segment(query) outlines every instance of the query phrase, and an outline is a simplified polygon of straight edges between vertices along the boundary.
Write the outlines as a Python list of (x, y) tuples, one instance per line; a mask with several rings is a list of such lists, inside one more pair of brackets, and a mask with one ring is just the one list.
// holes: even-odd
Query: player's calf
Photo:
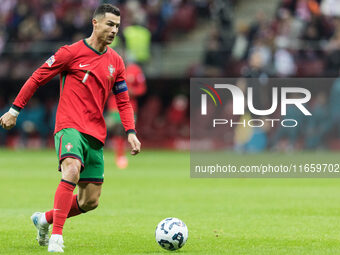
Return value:
[(88, 199), (84, 199), (79, 201), (79, 207), (83, 210), (87, 212), (88, 211), (89, 211), (93, 210), (97, 208), (99, 204), (99, 198), (92, 198)]
[(79, 193), (78, 200), (79, 208), (85, 211), (88, 211), (93, 210), (98, 207), (100, 195), (101, 195), (101, 190), (102, 186), (101, 184), (93, 183), (80, 183), (78, 184), (79, 188)]

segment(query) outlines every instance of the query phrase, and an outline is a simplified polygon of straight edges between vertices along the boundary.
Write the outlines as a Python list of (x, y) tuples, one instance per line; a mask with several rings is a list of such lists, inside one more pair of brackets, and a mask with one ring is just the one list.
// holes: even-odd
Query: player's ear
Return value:
[(97, 19), (93, 18), (92, 21), (93, 28), (94, 26), (95, 28), (98, 23)]

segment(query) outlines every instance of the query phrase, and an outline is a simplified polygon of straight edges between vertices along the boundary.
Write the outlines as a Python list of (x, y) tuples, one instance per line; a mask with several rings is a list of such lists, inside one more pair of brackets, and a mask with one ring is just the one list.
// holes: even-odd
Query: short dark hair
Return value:
[(106, 14), (104, 13), (111, 13), (117, 16), (120, 16), (120, 12), (119, 8), (110, 4), (101, 4), (101, 5), (97, 7), (93, 15), (93, 19), (94, 18), (97, 16), (101, 16)]

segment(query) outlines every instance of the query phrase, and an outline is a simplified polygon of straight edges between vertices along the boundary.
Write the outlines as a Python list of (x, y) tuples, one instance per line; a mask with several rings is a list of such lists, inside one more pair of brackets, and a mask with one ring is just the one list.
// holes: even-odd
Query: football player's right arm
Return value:
[(3, 115), (0, 119), (0, 124), (3, 128), (7, 129), (11, 129), (16, 125), (16, 121), (21, 109), (23, 109), (26, 105), (37, 89), (45, 84), (49, 81), (56, 75), (66, 69), (67, 65), (71, 58), (71, 53), (67, 47), (61, 47), (56, 53), (56, 54), (50, 57), (42, 66), (38, 68), (26, 82), (15, 99), (13, 104), (9, 111)]
[(3, 128), (8, 130), (12, 128), (16, 125), (17, 116), (16, 113), (11, 112), (12, 108), (0, 118), (0, 124)]

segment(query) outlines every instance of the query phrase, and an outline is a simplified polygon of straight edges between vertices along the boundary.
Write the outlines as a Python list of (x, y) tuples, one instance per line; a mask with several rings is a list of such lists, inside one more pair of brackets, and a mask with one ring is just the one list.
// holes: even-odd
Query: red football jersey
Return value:
[(129, 100), (129, 97), (125, 80), (125, 67), (122, 59), (113, 49), (106, 47), (105, 53), (101, 53), (92, 48), (84, 39), (71, 45), (62, 47), (39, 68), (33, 74), (24, 85), (13, 103), (14, 107), (23, 108), (27, 103), (38, 87), (42, 86), (55, 76), (56, 74), (60, 73), (60, 98), (56, 118), (55, 133), (65, 128), (74, 128), (81, 132), (92, 136), (104, 143), (106, 138), (106, 126), (103, 115), (104, 107), (110, 92), (112, 90), (116, 99), (122, 122), (127, 132), (135, 132), (135, 127), (133, 110)]
[[(141, 68), (136, 64), (131, 64), (126, 67), (126, 81), (128, 88), (130, 97), (130, 101), (132, 105), (134, 112), (136, 113), (138, 109), (138, 104), (136, 98), (145, 94), (147, 88), (146, 87), (146, 83), (144, 74)], [(109, 110), (113, 111), (117, 110), (117, 106), (116, 101), (114, 96), (110, 96), (108, 100), (108, 106)]]

